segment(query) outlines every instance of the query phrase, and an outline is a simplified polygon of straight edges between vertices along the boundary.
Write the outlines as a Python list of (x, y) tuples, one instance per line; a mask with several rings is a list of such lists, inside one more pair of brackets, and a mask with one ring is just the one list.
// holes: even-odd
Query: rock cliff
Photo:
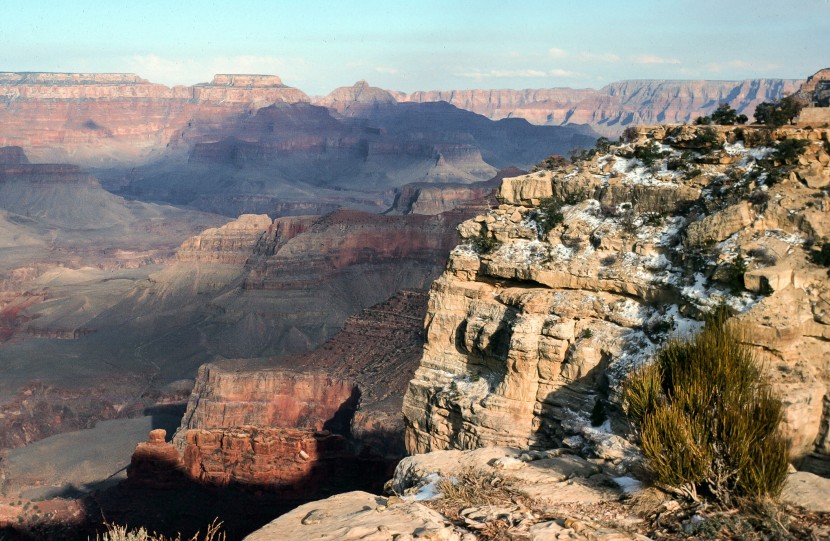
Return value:
[(69, 162), (90, 165), (143, 162), (161, 153), (173, 137), (195, 119), (210, 119), (210, 123), (220, 123), (225, 119), (277, 102), (301, 102), (310, 100), (302, 91), (286, 86), (275, 76), (217, 75), (212, 82), (188, 87), (169, 87), (151, 83), (132, 74), (31, 73), (0, 73), (0, 145), (15, 145), (23, 147), (34, 160), (40, 162)]
[[(587, 419), (597, 402), (614, 405), (619, 382), (631, 367), (643, 362), (671, 336), (685, 336), (699, 327), (701, 315), (719, 303), (726, 303), (746, 328), (746, 341), (754, 347), (785, 402), (784, 426), (794, 458), (826, 452), (823, 404), (828, 391), (827, 295), (830, 282), (813, 243), (828, 237), (830, 202), (822, 188), (830, 182), (827, 130), (785, 128), (774, 130), (665, 126), (639, 129), (631, 142), (596, 152), (575, 164), (502, 181), (499, 208), (462, 224), (459, 229), (466, 243), (453, 250), (445, 272), (431, 287), (423, 358), (403, 402), (409, 452), (418, 453), (440, 449), (466, 449), (495, 445), (548, 448), (577, 433), (575, 446), (590, 445), (598, 456), (617, 454), (626, 445), (617, 435), (592, 429)], [(779, 150), (797, 140), (806, 148), (801, 157), (784, 158)], [(612, 414), (609, 430), (625, 431)]]
[(493, 119), (510, 118), (524, 118), (535, 124), (546, 125), (587, 124), (604, 136), (617, 136), (629, 125), (649, 125), (664, 122), (687, 122), (713, 111), (720, 102), (727, 102), (735, 109), (751, 118), (756, 105), (765, 101), (775, 101), (795, 91), (801, 81), (776, 79), (754, 79), (741, 81), (690, 81), (644, 80), (618, 81), (597, 90), (560, 88), (528, 90), (469, 90), (421, 91), (408, 94), (396, 93), (395, 97), (400, 101), (430, 102), (435, 101), (446, 101), (460, 108), (476, 112)]

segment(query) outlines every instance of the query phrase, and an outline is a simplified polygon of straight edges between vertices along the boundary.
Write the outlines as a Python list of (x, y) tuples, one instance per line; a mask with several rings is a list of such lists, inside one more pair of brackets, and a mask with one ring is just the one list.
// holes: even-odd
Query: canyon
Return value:
[(727, 103), (734, 109), (752, 118), (755, 106), (763, 102), (773, 102), (793, 93), (799, 88), (800, 81), (780, 79), (754, 79), (741, 81), (628, 80), (615, 82), (598, 89), (572, 89), (568, 88), (511, 90), (468, 90), (422, 91), (411, 93), (393, 93), (398, 101), (426, 102), (445, 101), (461, 108), (481, 114), (491, 119), (523, 118), (534, 124), (548, 125), (586, 124), (605, 137), (617, 137), (629, 126), (669, 123), (689, 123), (699, 116), (709, 115), (720, 103)]
[[(668, 533), (637, 517), (640, 504), (667, 510), (667, 500), (643, 503), (656, 495), (642, 485), (642, 459), (621, 408), (620, 383), (632, 369), (645, 363), (664, 343), (696, 334), (706, 313), (720, 305), (726, 306), (743, 330), (741, 341), (751, 348), (784, 406), (782, 429), (789, 446), (789, 458), (801, 471), (790, 474), (782, 499), (818, 513), (807, 520), (800, 535), (822, 537), (830, 533), (822, 517), (827, 480), (808, 472), (827, 473), (828, 379), (827, 263), (818, 257), (827, 238), (830, 174), (829, 129), (788, 127), (773, 129), (673, 125), (638, 128), (627, 140), (572, 163), (501, 181), (498, 206), (459, 225), (463, 242), (452, 251), (446, 270), (430, 289), (422, 357), (403, 399), (408, 457), (400, 461), (383, 497), (353, 491), (307, 504), (278, 518), (246, 539), (299, 539), (306, 535), (353, 540), (375, 530), (395, 535), (459, 541), (497, 534), (513, 539), (640, 539)], [(801, 157), (781, 159), (775, 149), (790, 140), (804, 141)], [(652, 164), (641, 162), (642, 148), (660, 149)], [(686, 518), (675, 535), (687, 536), (692, 522)], [(545, 225), (550, 213), (560, 213), (559, 219)], [(475, 496), (477, 490), (492, 496), (489, 500)]]
[[(402, 93), (375, 88), (363, 81), (315, 99), (269, 75), (218, 75), (208, 84), (168, 88), (128, 74), (4, 74), (0, 74), (0, 208), (0, 422), (3, 476), (0, 523), (11, 528), (22, 515), (8, 501), (70, 499), (64, 514), (93, 529), (100, 514), (132, 523), (155, 515), (154, 528), (172, 533), (202, 526), (217, 514), (236, 514), (228, 527), (238, 539), (292, 507), (345, 490), (379, 491), (394, 474), (396, 491), (414, 493), (430, 482), (432, 453), (467, 453), (486, 446), (503, 449), (486, 460), (512, 459), (576, 474), (578, 497), (620, 498), (610, 477), (628, 475), (636, 454), (618, 405), (619, 381), (670, 337), (691, 334), (714, 300), (724, 300), (749, 328), (749, 339), (785, 397), (785, 429), (798, 467), (827, 472), (828, 437), (826, 275), (812, 263), (811, 243), (827, 237), (827, 129), (718, 128), (712, 149), (700, 143), (703, 127), (673, 125), (627, 130), (627, 140), (575, 163), (525, 173), (547, 156), (593, 146), (599, 134), (616, 137), (627, 127), (660, 122), (685, 122), (725, 101), (748, 115), (759, 102), (777, 99), (797, 86), (795, 81), (621, 81), (598, 90), (474, 91)], [(806, 140), (807, 151), (780, 180), (764, 169), (777, 144), (786, 139)], [(179, 493), (215, 502), (190, 515), (186, 527), (161, 512)], [(565, 223), (543, 232), (545, 198), (559, 199)], [(664, 155), (648, 168), (637, 160), (638, 148), (656, 141)], [(599, 403), (608, 411), (608, 425), (601, 431), (586, 421)], [(738, 294), (727, 283), (739, 258), (747, 264)], [(406, 453), (425, 453), (427, 463), (407, 462), (408, 474), (392, 470)], [(429, 528), (454, 528), (445, 518), (429, 515)], [(394, 501), (353, 499), (380, 511)], [(29, 474), (36, 459), (62, 465)], [(447, 465), (444, 477), (462, 474)]]

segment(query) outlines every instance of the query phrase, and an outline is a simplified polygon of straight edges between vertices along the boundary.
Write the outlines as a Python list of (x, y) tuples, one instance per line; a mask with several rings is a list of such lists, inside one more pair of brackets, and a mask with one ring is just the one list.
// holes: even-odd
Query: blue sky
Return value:
[(433, 89), (587, 87), (597, 88), (614, 80), (645, 78), (688, 79), (739, 79), (761, 77), (803, 78), (830, 64), (830, 0), (749, 1), (711, 0), (442, 1), (416, 0), (225, 1), (149, 0), (67, 1), (3, 0), (0, 21), (0, 71), (53, 71), (134, 72), (152, 81), (172, 85), (209, 81), (214, 73), (265, 73), (281, 75), (285, 83), (319, 95), (364, 78), (375, 86), (406, 91)]

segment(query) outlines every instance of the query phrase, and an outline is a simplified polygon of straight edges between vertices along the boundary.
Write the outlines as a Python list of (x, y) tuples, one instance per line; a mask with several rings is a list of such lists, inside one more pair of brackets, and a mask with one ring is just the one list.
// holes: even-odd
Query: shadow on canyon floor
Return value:
[(59, 497), (66, 498), (67, 505), (80, 503), (80, 518), (55, 522), (33, 520), (0, 529), (0, 540), (92, 540), (106, 531), (106, 524), (127, 525), (131, 528), (142, 528), (174, 538), (179, 534), (186, 540), (198, 531), (202, 532), (215, 518), (222, 522), (222, 531), (226, 532), (228, 541), (238, 540), (299, 505), (346, 491), (359, 490), (381, 493), (384, 482), (391, 477), (395, 462), (376, 457), (355, 456), (312, 468), (311, 472), (302, 479), (284, 487), (270, 487), (234, 482), (226, 486), (215, 486), (195, 481), (185, 476), (173, 462), (169, 464), (168, 476), (155, 486), (125, 481), (113, 486), (101, 481), (99, 490), (95, 490), (76, 500), (78, 493), (69, 489)]

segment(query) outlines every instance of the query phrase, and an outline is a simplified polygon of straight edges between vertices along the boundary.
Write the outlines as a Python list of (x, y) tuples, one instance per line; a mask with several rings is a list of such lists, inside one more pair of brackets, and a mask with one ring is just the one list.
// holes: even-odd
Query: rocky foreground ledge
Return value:
[[(619, 384), (633, 367), (645, 362), (671, 337), (686, 337), (700, 328), (704, 313), (725, 303), (745, 327), (747, 338), (785, 402), (784, 424), (794, 465), (828, 472), (830, 411), (830, 282), (827, 269), (830, 249), (830, 129), (666, 126), (630, 130), (625, 144), (601, 146), (573, 164), (552, 160), (548, 169), (502, 181), (499, 208), (461, 224), (463, 243), (452, 252), (447, 268), (431, 289), (423, 358), (403, 400), (409, 458), (402, 461), (387, 487), (394, 496), (385, 498), (354, 492), (306, 505), (282, 517), (247, 539), (464, 539), (487, 538), (544, 539), (627, 539), (692, 534), (709, 521), (707, 515), (683, 515), (682, 503), (643, 485), (641, 460), (618, 406)], [(792, 506), (799, 535), (828, 537), (830, 524), (824, 508), (827, 480), (803, 471), (791, 475), (784, 497)], [(682, 530), (668, 533), (653, 525), (671, 516)]]

